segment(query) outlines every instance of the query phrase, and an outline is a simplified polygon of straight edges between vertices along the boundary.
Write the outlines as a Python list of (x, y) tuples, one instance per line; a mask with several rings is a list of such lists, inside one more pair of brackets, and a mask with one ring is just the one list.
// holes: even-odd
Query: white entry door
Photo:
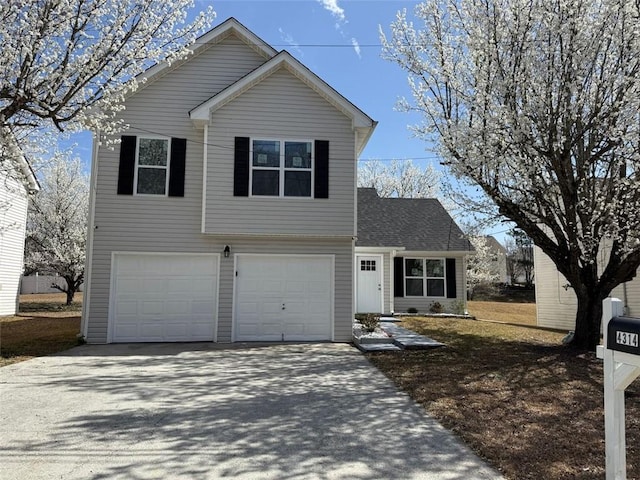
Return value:
[(236, 341), (315, 341), (332, 339), (332, 317), (333, 259), (328, 256), (256, 255), (237, 255), (235, 286), (236, 293), (234, 310), (235, 328), (234, 337)]
[(383, 313), (382, 296), (382, 256), (372, 255), (373, 256), (356, 255), (357, 284), (356, 307), (356, 312), (361, 313)]

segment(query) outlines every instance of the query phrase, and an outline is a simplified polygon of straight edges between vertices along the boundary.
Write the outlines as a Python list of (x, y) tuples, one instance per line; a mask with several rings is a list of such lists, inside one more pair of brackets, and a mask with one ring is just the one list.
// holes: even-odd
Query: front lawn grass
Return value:
[[(578, 353), (560, 345), (564, 333), (503, 324), (461, 319), (410, 318), (402, 325), (448, 345), (444, 348), (427, 351), (410, 351), (368, 354), (368, 359), (446, 427), (457, 433), (472, 449), (513, 480), (565, 479), (600, 480), (604, 478), (604, 435), (602, 362), (592, 353)], [(627, 473), (629, 479), (640, 479), (640, 390), (637, 379), (627, 390)]]
[(41, 295), (21, 295), (20, 309), (21, 313), (16, 316), (0, 317), (0, 367), (36, 357), (56, 353), (78, 345), (78, 334), (80, 330), (80, 315), (82, 296), (78, 298), (69, 306), (65, 306), (65, 294), (45, 294)]
[(536, 303), (511, 303), (495, 301), (468, 301), (468, 309), (469, 313), (478, 319), (483, 320), (507, 323), (535, 326), (537, 325), (536, 308)]

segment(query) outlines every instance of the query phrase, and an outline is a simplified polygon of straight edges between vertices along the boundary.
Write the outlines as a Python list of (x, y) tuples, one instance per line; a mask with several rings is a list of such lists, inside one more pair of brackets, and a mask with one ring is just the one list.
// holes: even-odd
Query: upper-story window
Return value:
[(445, 297), (445, 263), (444, 259), (419, 258), (405, 258), (405, 286), (406, 296), (410, 296)]
[(168, 138), (138, 137), (138, 142), (136, 156), (135, 179), (135, 193), (147, 195), (166, 195), (168, 189), (169, 175), (170, 143)]
[(297, 197), (313, 197), (313, 141), (300, 141), (253, 139), (252, 144), (251, 167), (251, 195), (256, 196)]

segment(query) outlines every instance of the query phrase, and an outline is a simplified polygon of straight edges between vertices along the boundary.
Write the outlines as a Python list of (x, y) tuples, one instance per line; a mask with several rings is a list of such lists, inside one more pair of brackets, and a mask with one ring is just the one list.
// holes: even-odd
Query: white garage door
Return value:
[(114, 254), (110, 322), (110, 341), (115, 342), (164, 342), (187, 341), (213, 341), (216, 324), (218, 259), (216, 255), (144, 254)]
[(238, 255), (237, 260), (236, 292), (235, 305), (235, 341), (315, 341), (332, 339), (332, 258), (324, 256), (262, 256)]

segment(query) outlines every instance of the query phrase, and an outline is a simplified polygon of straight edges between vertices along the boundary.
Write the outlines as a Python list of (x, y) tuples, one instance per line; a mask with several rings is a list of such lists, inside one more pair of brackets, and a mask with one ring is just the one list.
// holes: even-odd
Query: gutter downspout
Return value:
[(100, 134), (99, 130), (92, 135), (93, 144), (92, 149), (91, 175), (90, 186), (89, 209), (87, 223), (87, 242), (86, 249), (85, 272), (82, 315), (81, 320), (81, 335), (86, 342), (88, 335), (88, 318), (90, 310), (93, 250), (94, 232), (97, 227), (94, 223), (95, 221), (95, 205), (98, 169), (97, 162)]

